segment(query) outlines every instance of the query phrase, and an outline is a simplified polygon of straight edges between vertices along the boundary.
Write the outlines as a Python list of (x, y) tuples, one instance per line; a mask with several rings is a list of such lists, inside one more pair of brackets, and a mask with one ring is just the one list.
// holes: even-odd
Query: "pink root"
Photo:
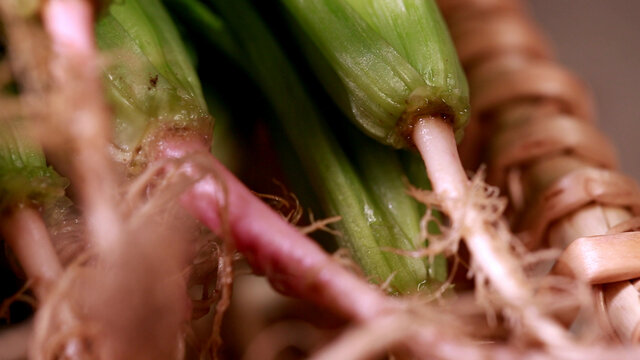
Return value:
[(213, 231), (220, 234), (223, 225), (228, 225), (236, 247), (247, 259), (256, 273), (265, 275), (277, 290), (289, 295), (308, 300), (356, 320), (370, 319), (381, 313), (397, 308), (399, 304), (337, 263), (313, 241), (287, 222), (254, 195), (213, 157), (209, 155), (217, 179), (208, 174), (182, 196), (181, 201), (188, 211)]

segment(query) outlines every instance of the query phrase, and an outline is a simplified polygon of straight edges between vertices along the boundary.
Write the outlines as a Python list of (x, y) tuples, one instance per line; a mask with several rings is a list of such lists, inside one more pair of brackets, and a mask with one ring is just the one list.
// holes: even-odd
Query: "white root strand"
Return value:
[(485, 214), (475, 206), (461, 206), (469, 196), (470, 184), (460, 162), (451, 125), (440, 118), (426, 117), (416, 122), (413, 132), (413, 139), (425, 162), (434, 191), (440, 197), (444, 211), (451, 217), (452, 222), (459, 222), (460, 233), (470, 251), (475, 269), (479, 273), (484, 274), (500, 297), (510, 308), (519, 310), (523, 325), (537, 338), (550, 346), (565, 347), (570, 346), (572, 342), (566, 330), (556, 322), (544, 315), (532, 300), (534, 292), (517, 260), (510, 250), (508, 240), (498, 234), (494, 224), (490, 224)]

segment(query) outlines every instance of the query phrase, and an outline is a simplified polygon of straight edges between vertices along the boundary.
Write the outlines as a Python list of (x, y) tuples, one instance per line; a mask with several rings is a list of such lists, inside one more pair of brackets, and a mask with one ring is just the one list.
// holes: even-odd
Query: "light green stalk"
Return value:
[(150, 140), (161, 129), (174, 130), (194, 129), (205, 134), (212, 128), (213, 120), (208, 113), (201, 86), (186, 49), (169, 15), (158, 0), (115, 0), (108, 7), (96, 26), (96, 37), (100, 48), (108, 57), (108, 66), (104, 69), (106, 90), (116, 114), (115, 144), (127, 161), (134, 163), (147, 161), (134, 158), (144, 151), (145, 142)]
[[(241, 53), (234, 52), (229, 55), (243, 60), (239, 62), (258, 84), (274, 107), (281, 128), (286, 134), (297, 154), (325, 210), (328, 215), (340, 215), (343, 219), (336, 225), (343, 235), (339, 240), (342, 246), (348, 248), (354, 258), (374, 281), (380, 282), (395, 273), (391, 285), (396, 291), (413, 292), (427, 279), (427, 271), (423, 261), (384, 251), (382, 247), (413, 249), (413, 239), (403, 229), (404, 224), (398, 223), (395, 218), (384, 211), (389, 204), (380, 202), (368, 189), (376, 187), (360, 177), (350, 163), (316, 109), (287, 59), (268, 30), (254, 11), (243, 1), (213, 0), (224, 24), (200, 22), (200, 18), (189, 17), (187, 22), (209, 33), (210, 40), (217, 44), (219, 31), (223, 28), (228, 29), (236, 40), (236, 47)], [(198, 6), (197, 1), (174, 1), (176, 11), (191, 5)], [(380, 167), (381, 171), (395, 172), (400, 167)], [(397, 189), (388, 191), (407, 196)], [(397, 179), (402, 179), (401, 175), (397, 173)], [(417, 218), (416, 214), (407, 218)], [(224, 50), (224, 45), (217, 45)]]
[(30, 139), (21, 121), (9, 121), (5, 120), (0, 123), (0, 210), (19, 205), (30, 205), (43, 208), (53, 204), (64, 196), (65, 189), (68, 185), (68, 181), (59, 175), (47, 164), (43, 153), (40, 147)]
[(336, 102), (354, 122), (358, 126), (374, 139), (397, 148), (412, 147), (411, 128), (414, 117), (424, 115), (435, 115), (447, 118), (453, 123), (456, 137), (460, 139), (468, 119), (469, 104), (467, 83), (444, 22), (433, 0), (281, 0), (292, 16), (296, 25), (304, 34), (301, 38), (311, 44), (303, 44), (312, 65)]

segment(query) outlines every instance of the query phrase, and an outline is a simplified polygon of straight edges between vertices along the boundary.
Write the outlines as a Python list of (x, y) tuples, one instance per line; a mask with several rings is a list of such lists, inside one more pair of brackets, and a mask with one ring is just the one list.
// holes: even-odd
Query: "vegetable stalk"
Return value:
[(472, 265), (476, 272), (487, 277), (491, 286), (510, 307), (522, 310), (523, 321), (538, 339), (550, 345), (567, 346), (571, 341), (565, 330), (545, 315), (532, 300), (534, 291), (509, 245), (511, 235), (499, 215), (499, 200), (484, 193), (481, 184), (469, 181), (460, 163), (455, 138), (460, 139), (469, 114), (468, 87), (446, 27), (434, 1), (410, 0), (395, 1), (375, 0), (281, 0), (296, 25), (302, 29), (301, 41), (311, 64), (329, 92), (340, 106), (360, 128), (380, 142), (397, 147), (417, 147), (425, 163), (429, 177), (442, 208), (451, 221), (453, 233), (463, 238), (472, 255)]
[[(229, 235), (235, 247), (246, 256), (256, 273), (266, 275), (278, 290), (327, 306), (352, 318), (367, 318), (396, 305), (343, 268), (321, 249), (256, 197), (215, 159), (209, 152), (211, 121), (196, 77), (190, 77), (194, 72), (174, 26), (160, 2), (153, 0), (128, 0), (112, 4), (112, 20), (101, 20), (97, 29), (98, 41), (117, 55), (120, 48), (128, 49), (130, 58), (123, 58), (113, 67), (105, 69), (112, 101), (121, 103), (115, 105), (116, 115), (124, 126), (116, 127), (117, 131), (135, 130), (132, 142), (122, 141), (124, 153), (135, 155), (137, 147), (142, 146), (139, 161), (127, 162), (137, 168), (137, 164), (152, 165), (173, 158), (182, 162), (196, 183), (181, 196), (181, 204), (215, 233), (223, 237)], [(148, 20), (154, 13), (161, 21)], [(167, 42), (158, 42), (157, 39), (174, 39)], [(128, 116), (136, 111), (141, 117)], [(159, 86), (150, 86), (151, 78)], [(152, 107), (135, 106), (152, 103)]]
[[(273, 105), (279, 122), (278, 126), (287, 136), (294, 148), (327, 214), (341, 216), (342, 220), (336, 225), (343, 235), (339, 238), (340, 244), (350, 250), (353, 257), (376, 282), (382, 282), (391, 277), (392, 290), (403, 292), (415, 292), (428, 281), (426, 268), (422, 261), (393, 253), (389, 249), (413, 250), (419, 228), (417, 208), (414, 200), (405, 195), (405, 187), (401, 180), (402, 172), (396, 154), (381, 150), (367, 139), (361, 139), (353, 146), (361, 159), (370, 162), (377, 153), (377, 170), (366, 169), (369, 173), (358, 173), (352, 166), (309, 98), (302, 84), (277, 43), (255, 12), (242, 1), (231, 2), (213, 1), (214, 7), (220, 14), (221, 20), (205, 20), (216, 18), (216, 14), (204, 7), (194, 10), (201, 6), (196, 1), (181, 2), (177, 10), (183, 8), (185, 4), (194, 9), (185, 12), (190, 24), (195, 24), (215, 44), (234, 59), (242, 59), (240, 64), (251, 75)], [(217, 40), (230, 37), (238, 39), (233, 51)], [(431, 272), (443, 281), (443, 263), (439, 261), (440, 269)], [(217, 36), (221, 32), (230, 32), (224, 36)], [(188, 16), (197, 12), (201, 17)]]

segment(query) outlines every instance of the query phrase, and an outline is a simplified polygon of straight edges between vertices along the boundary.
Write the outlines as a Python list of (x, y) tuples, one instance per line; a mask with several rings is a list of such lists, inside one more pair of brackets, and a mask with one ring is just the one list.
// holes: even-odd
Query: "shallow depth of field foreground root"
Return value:
[[(54, 50), (49, 64), (52, 77), (51, 87), (43, 95), (50, 99), (48, 115), (41, 119), (51, 130), (49, 148), (60, 159), (72, 158), (67, 168), (86, 221), (86, 240), (91, 250), (67, 268), (37, 313), (30, 357), (41, 359), (66, 357), (77, 358), (129, 359), (146, 358), (176, 358), (182, 350), (182, 327), (189, 313), (185, 282), (181, 276), (190, 252), (190, 232), (183, 225), (177, 211), (165, 211), (181, 207), (161, 203), (147, 191), (148, 200), (123, 205), (120, 201), (120, 178), (108, 153), (111, 117), (104, 99), (98, 67), (99, 60), (93, 34), (93, 9), (89, 3), (81, 0), (59, 1), (53, 0), (42, 9), (43, 22)], [(172, 191), (164, 191), (161, 196), (170, 196)], [(176, 201), (177, 195), (169, 200)]]

